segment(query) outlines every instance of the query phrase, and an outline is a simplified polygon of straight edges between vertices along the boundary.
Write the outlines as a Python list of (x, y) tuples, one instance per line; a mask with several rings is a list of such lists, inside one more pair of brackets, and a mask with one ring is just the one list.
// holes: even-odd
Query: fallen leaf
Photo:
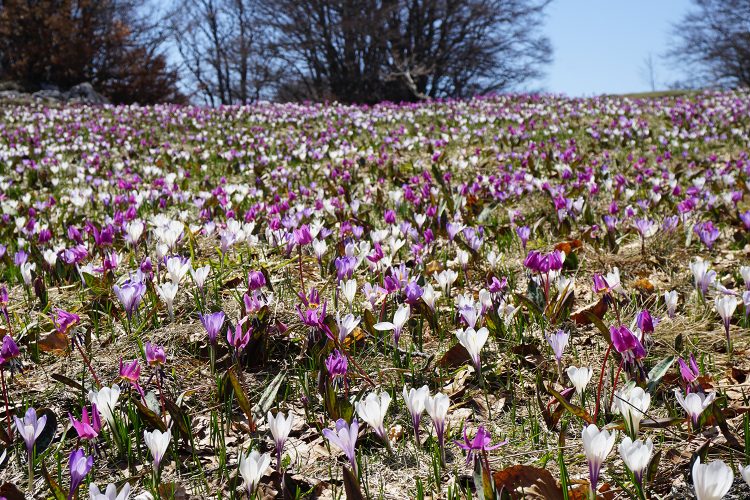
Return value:
[(494, 473), (493, 478), (496, 491), (500, 492), (503, 488), (508, 493), (511, 499), (536, 499), (555, 500), (563, 498), (563, 494), (562, 489), (559, 484), (548, 470), (526, 465), (516, 465)]

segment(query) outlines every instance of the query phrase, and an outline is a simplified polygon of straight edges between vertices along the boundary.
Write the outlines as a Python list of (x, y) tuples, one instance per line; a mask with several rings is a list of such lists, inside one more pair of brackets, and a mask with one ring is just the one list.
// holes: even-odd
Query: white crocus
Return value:
[(450, 288), (457, 279), (458, 277), (458, 273), (452, 270), (448, 269), (443, 271), (439, 273), (434, 273), (434, 277), (436, 280), (444, 295), (448, 295), (448, 292)]
[(293, 422), (293, 416), (290, 412), (286, 418), (282, 412), (278, 412), (275, 418), (269, 410), (267, 416), (267, 420), (274, 440), (277, 458), (277, 469), (281, 471), (281, 458), (285, 442), (287, 440), (292, 428)]
[(623, 417), (627, 431), (632, 438), (636, 437), (638, 433), (641, 421), (650, 407), (651, 395), (643, 390), (640, 386), (630, 388), (626, 387), (617, 391), (615, 398), (615, 408)]
[(239, 470), (244, 482), (244, 486), (248, 493), (248, 499), (252, 497), (263, 475), (270, 464), (271, 458), (269, 454), (265, 453), (261, 455), (258, 451), (252, 450), (249, 454), (240, 456)]
[(176, 284), (180, 283), (191, 269), (191, 263), (189, 258), (184, 261), (181, 257), (172, 257), (167, 260), (166, 264), (167, 272), (171, 281)]
[(338, 329), (338, 339), (340, 343), (343, 343), (348, 335), (351, 334), (361, 321), (361, 317), (356, 317), (350, 313), (342, 317), (337, 312), (336, 317), (336, 321)]
[(27, 287), (31, 285), (32, 277), (32, 271), (35, 271), (36, 267), (36, 263), (27, 262), (23, 262), (20, 267), (20, 271), (24, 282)]
[(728, 336), (731, 319), (738, 305), (738, 299), (733, 295), (724, 295), (720, 297), (716, 297), (715, 302), (715, 308), (722, 320), (727, 334)]
[(741, 266), (740, 269), (740, 273), (743, 280), (745, 284), (747, 289), (750, 289), (750, 266)]
[(358, 416), (373, 428), (374, 432), (383, 440), (387, 443), (388, 441), (385, 430), (384, 423), (384, 418), (391, 401), (391, 396), (384, 391), (379, 394), (375, 392), (369, 393), (364, 400), (356, 403), (355, 408)]
[(95, 483), (91, 483), (89, 487), (89, 494), (90, 500), (126, 500), (129, 498), (131, 489), (130, 485), (127, 481), (123, 486), (119, 493), (118, 493), (116, 485), (112, 483), (108, 484), (103, 494)]
[(675, 316), (675, 312), (678, 301), (678, 292), (674, 290), (664, 293), (664, 300), (668, 315), (671, 319)]
[(714, 461), (708, 464), (702, 464), (700, 457), (697, 457), (692, 469), (692, 475), (694, 488), (697, 500), (719, 500), (727, 494), (733, 484), (734, 476), (732, 469), (720, 460)]
[(675, 396), (678, 402), (689, 416), (694, 425), (698, 423), (698, 419), (705, 409), (712, 404), (716, 396), (715, 392), (711, 392), (707, 394), (701, 393), (690, 393), (684, 397), (679, 389), (675, 389)]
[(395, 311), (393, 322), (382, 322), (378, 323), (373, 326), (376, 330), (385, 331), (393, 330), (394, 334), (394, 344), (397, 345), (404, 326), (408, 320), (410, 315), (410, 306), (407, 304), (403, 304)]
[(153, 457), (154, 467), (158, 469), (161, 462), (165, 455), (171, 440), (171, 432), (169, 429), (163, 433), (157, 429), (151, 432), (144, 430), (144, 441)]
[[(750, 465), (748, 465), (741, 469), (741, 475), (744, 481), (750, 486)], [(0, 463), (2, 462), (0, 459)]]
[(653, 442), (649, 437), (645, 442), (640, 440), (633, 441), (630, 437), (626, 436), (619, 445), (619, 453), (624, 463), (633, 473), (640, 484), (643, 474), (649, 463), (653, 450)]
[(595, 492), (602, 464), (610, 453), (615, 443), (616, 435), (604, 429), (600, 430), (595, 424), (590, 424), (582, 431), (582, 438), (584, 451), (589, 467), (591, 488)]
[(170, 318), (174, 318), (174, 313), (173, 309), (174, 301), (178, 291), (179, 286), (175, 283), (170, 282), (166, 282), (161, 285), (156, 285), (156, 289), (159, 295), (164, 302), (167, 306)]
[(434, 290), (433, 286), (428, 282), (423, 288), (422, 299), (429, 308), (433, 311), (435, 310), (435, 303), (441, 294), (441, 292)]
[(110, 387), (103, 387), (97, 391), (90, 390), (88, 394), (88, 398), (91, 403), (96, 404), (98, 410), (110, 426), (114, 425), (114, 421), (113, 412), (116, 407), (121, 391), (119, 385), (115, 384)]
[(191, 276), (195, 284), (199, 289), (203, 289), (207, 278), (211, 270), (211, 266), (207, 265), (206, 266), (200, 267), (194, 270), (192, 269), (190, 270)]
[(357, 282), (355, 279), (351, 279), (345, 282), (341, 281), (339, 285), (342, 294), (350, 306), (353, 304), (356, 295), (357, 289)]
[(428, 386), (425, 385), (418, 389), (412, 388), (407, 391), (407, 386), (403, 387), (402, 395), (408, 410), (412, 419), (412, 422), (415, 433), (415, 438), (419, 443), (419, 427), (422, 413), (425, 411), (427, 401), (430, 395)]
[(43, 257), (48, 266), (53, 267), (54, 267), (57, 261), (58, 255), (57, 257), (57, 252), (51, 249), (46, 249), (43, 254)]
[(483, 327), (478, 330), (471, 328), (467, 328), (463, 330), (457, 330), (455, 333), (461, 345), (466, 349), (470, 356), (472, 363), (477, 371), (480, 371), (481, 367), (480, 353), (488, 338), (489, 332), (487, 328)]
[(579, 367), (571, 366), (567, 368), (566, 373), (574, 386), (579, 397), (582, 397), (587, 385), (592, 377), (593, 371), (587, 367)]
[(129, 223), (126, 227), (126, 242), (131, 245), (135, 245), (140, 238), (143, 232), (145, 227), (143, 222), (139, 220), (136, 220)]

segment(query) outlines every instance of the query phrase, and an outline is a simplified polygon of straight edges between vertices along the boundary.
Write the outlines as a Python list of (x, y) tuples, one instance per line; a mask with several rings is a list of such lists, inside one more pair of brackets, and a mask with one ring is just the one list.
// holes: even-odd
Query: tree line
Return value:
[[(261, 99), (335, 101), (358, 103), (417, 101), (434, 98), (457, 98), (522, 88), (539, 79), (552, 57), (551, 43), (542, 30), (546, 8), (551, 0), (173, 0), (167, 4), (150, 0), (0, 0), (0, 81), (12, 81), (32, 90), (52, 85), (65, 88), (88, 80), (114, 103), (199, 102), (214, 106), (253, 102)], [(671, 58), (698, 68), (699, 84), (750, 85), (750, 0), (692, 0), (693, 9), (676, 27)]]

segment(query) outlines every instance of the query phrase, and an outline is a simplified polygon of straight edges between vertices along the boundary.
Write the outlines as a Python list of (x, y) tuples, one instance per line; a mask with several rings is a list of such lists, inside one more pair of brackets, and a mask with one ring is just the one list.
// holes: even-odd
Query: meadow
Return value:
[(750, 494), (750, 380), (750, 93), (708, 92), (685, 95), (617, 96), (577, 99), (548, 95), (516, 95), (395, 105), (271, 104), (209, 108), (185, 106), (101, 106), (7, 103), (0, 107), (0, 374), (0, 497), (113, 500), (157, 498), (530, 498), (559, 499), (608, 498), (747, 498)]

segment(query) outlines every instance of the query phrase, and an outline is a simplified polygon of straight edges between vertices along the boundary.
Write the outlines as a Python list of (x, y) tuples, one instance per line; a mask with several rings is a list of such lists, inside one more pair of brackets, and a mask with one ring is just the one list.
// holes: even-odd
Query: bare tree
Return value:
[(278, 94), (283, 98), (335, 99), (347, 102), (375, 102), (381, 100), (416, 100), (428, 97), (461, 96), (507, 89), (539, 76), (541, 65), (550, 61), (550, 42), (537, 31), (548, 0), (264, 0), (264, 19), (273, 28), (275, 55), (284, 61), (286, 70)]
[(656, 89), (656, 67), (654, 61), (653, 56), (650, 52), (649, 54), (643, 61), (641, 69), (641, 78), (648, 84), (651, 91), (654, 92)]
[(688, 66), (695, 71), (691, 74), (693, 82), (702, 85), (737, 86), (750, 86), (750, 0), (693, 0), (693, 8), (674, 28), (674, 45), (669, 54), (677, 63)]
[(257, 2), (250, 0), (181, 0), (176, 3), (172, 17), (172, 32), (176, 47), (181, 59), (183, 71), (186, 75), (186, 85), (209, 105), (244, 103), (258, 100), (274, 75), (268, 54), (265, 34), (258, 17)]

